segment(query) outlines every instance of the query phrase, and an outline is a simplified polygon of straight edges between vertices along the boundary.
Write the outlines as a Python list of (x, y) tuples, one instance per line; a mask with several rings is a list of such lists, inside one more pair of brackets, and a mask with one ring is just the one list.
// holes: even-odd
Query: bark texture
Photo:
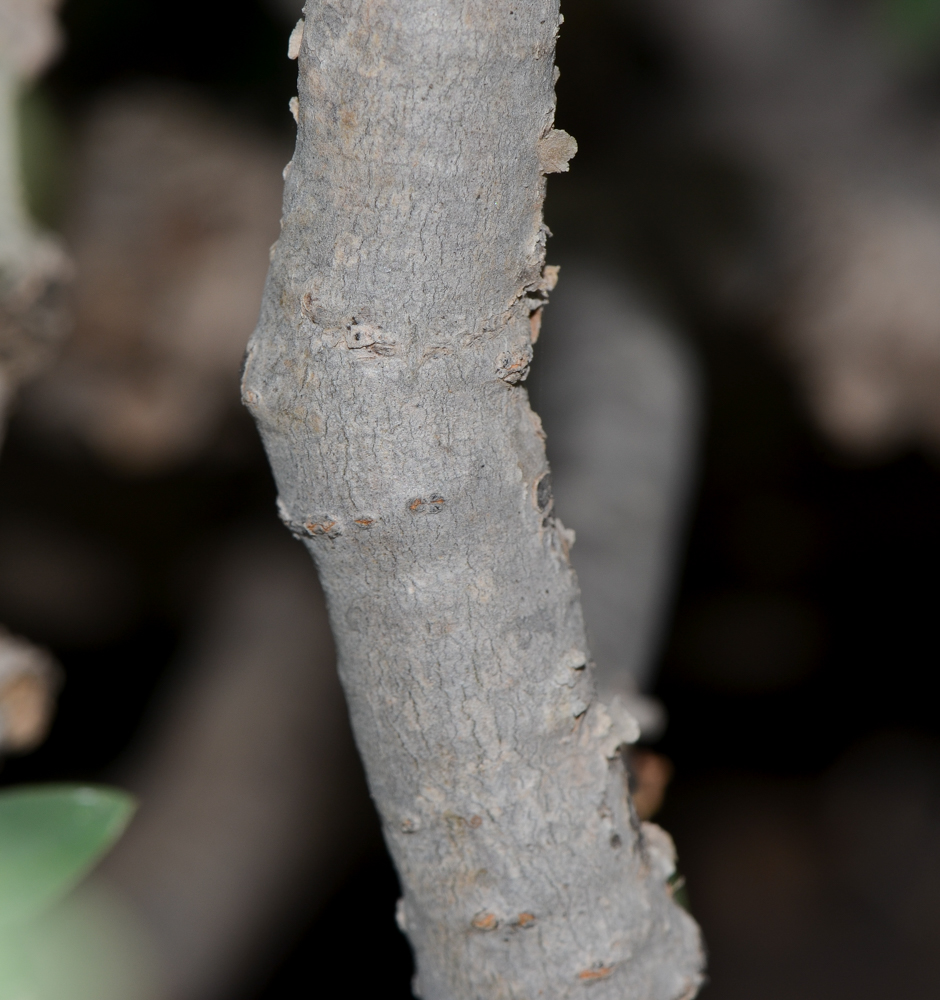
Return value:
[(554, 516), (542, 430), (522, 387), (554, 269), (544, 267), (544, 174), (566, 168), (575, 143), (554, 127), (554, 47), (559, 18), (556, 0), (496, 4), (490, 0), (310, 0), (290, 47), (300, 58), (297, 149), (287, 170), (282, 234), (274, 249), (259, 326), (249, 346), (242, 394), (260, 426), (278, 484), (282, 517), (314, 554), (326, 593), (355, 735), (405, 892), (398, 917), (417, 955), (416, 992), (427, 1000), (575, 997), (589, 986), (595, 999), (675, 1000), (697, 992), (701, 961), (697, 928), (666, 890), (673, 863), (668, 835), (635, 819), (618, 749), (637, 734), (633, 718), (596, 701), (576, 582), (566, 554), (572, 538)]

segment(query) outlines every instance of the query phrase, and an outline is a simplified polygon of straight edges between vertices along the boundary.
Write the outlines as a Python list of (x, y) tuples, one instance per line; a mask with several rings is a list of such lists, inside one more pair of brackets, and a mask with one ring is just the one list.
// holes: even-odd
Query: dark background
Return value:
[[(682, 127), (694, 96), (666, 44), (625, 4), (580, 0), (567, 6), (559, 50), (558, 125), (575, 134), (581, 148), (570, 173), (549, 183), (550, 259), (603, 249), (680, 323), (699, 355), (707, 398), (694, 500), (657, 691), (669, 710), (670, 726), (657, 748), (673, 760), (676, 775), (660, 822), (675, 835), (692, 905), (711, 949), (709, 998), (939, 996), (936, 941), (940, 919), (928, 906), (922, 941), (838, 874), (847, 848), (832, 817), (840, 774), (864, 774), (874, 792), (859, 815), (877, 826), (907, 779), (927, 782), (918, 821), (933, 846), (940, 803), (934, 675), (938, 661), (937, 594), (940, 482), (936, 459), (914, 451), (864, 463), (832, 449), (812, 427), (789, 374), (759, 322), (730, 321), (716, 309), (707, 284), (711, 257), (756, 239), (762, 208), (759, 180), (698, 148)], [(79, 450), (51, 449), (12, 422), (0, 469), (0, 539), (25, 519), (118, 552), (128, 570), (126, 614), (104, 637), (72, 647), (57, 640), (54, 627), (22, 617), (14, 601), (0, 595), (0, 620), (53, 648), (68, 673), (53, 733), (39, 751), (4, 763), (3, 783), (55, 779), (106, 780), (129, 746), (188, 626), (186, 588), (199, 586), (200, 558), (232, 524), (273, 518), (274, 488), (248, 418), (240, 415), (228, 431), (243, 447), (167, 477), (122, 479)], [(60, 175), (50, 181), (38, 210), (52, 223), (68, 179), (69, 130), (96, 93), (126, 81), (170, 78), (203, 90), (233, 111), (278, 134), (290, 135), (295, 66), (283, 57), (292, 19), (258, 0), (238, 0), (223, 6), (200, 0), (68, 0), (63, 11), (68, 47), (39, 90), (62, 153)], [(318, 995), (409, 997), (410, 957), (391, 918), (398, 889), (388, 859), (381, 853), (356, 874), (286, 953), (267, 984), (245, 992), (243, 1000)]]

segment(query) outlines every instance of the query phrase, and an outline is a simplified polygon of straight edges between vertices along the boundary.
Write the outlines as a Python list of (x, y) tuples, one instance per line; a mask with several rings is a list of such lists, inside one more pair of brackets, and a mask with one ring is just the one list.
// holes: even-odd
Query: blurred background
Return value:
[[(561, 280), (545, 319), (528, 391), (547, 428), (559, 513), (579, 537), (574, 549), (602, 688), (623, 696), (642, 719), (646, 749), (632, 760), (637, 789), (672, 778), (657, 820), (675, 836), (689, 901), (710, 949), (707, 1000), (866, 1000), (940, 996), (940, 738), (933, 682), (939, 663), (940, 466), (940, 0), (578, 0), (567, 5), (559, 47), (558, 123), (580, 143), (570, 174), (551, 177), (546, 213)], [(64, 0), (60, 56), (19, 100), (23, 169), (32, 217), (61, 236), (74, 265), (69, 334), (53, 363), (18, 393), (0, 460), (0, 623), (54, 652), (65, 676), (52, 729), (38, 750), (4, 760), (0, 783), (71, 779), (114, 782), (141, 795), (141, 813), (100, 874), (139, 916), (162, 970), (160, 996), (174, 1000), (274, 1000), (313, 995), (409, 997), (410, 953), (392, 918), (398, 890), (348, 732), (319, 585), (307, 554), (277, 522), (273, 482), (250, 419), (238, 404), (238, 374), (278, 227), (282, 167), (291, 156), (296, 66), (285, 55), (300, 1)], [(621, 534), (607, 523), (601, 498), (619, 497)], [(566, 363), (583, 345), (589, 364)]]

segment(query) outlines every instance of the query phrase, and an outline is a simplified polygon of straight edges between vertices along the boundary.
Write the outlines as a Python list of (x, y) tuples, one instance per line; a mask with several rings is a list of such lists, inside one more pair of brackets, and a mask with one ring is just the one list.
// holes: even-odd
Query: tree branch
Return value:
[(293, 40), (300, 59), (297, 150), (287, 169), (282, 235), (275, 246), (259, 326), (249, 346), (243, 394), (259, 425), (278, 483), (282, 517), (313, 553), (325, 588), (355, 734), (405, 892), (399, 916), (417, 955), (417, 992), (427, 1000), (577, 996), (592, 982), (595, 997), (671, 1000), (696, 993), (701, 959), (696, 926), (670, 899), (665, 883), (672, 870), (671, 843), (657, 827), (641, 827), (629, 802), (618, 748), (637, 734), (632, 718), (596, 702), (575, 579), (566, 558), (571, 536), (554, 516), (541, 428), (523, 389), (539, 315), (556, 272), (544, 266), (544, 172), (565, 169), (574, 141), (554, 127), (554, 46), (559, 17), (555, 0), (499, 4), (484, 0), (308, 0), (302, 37)]

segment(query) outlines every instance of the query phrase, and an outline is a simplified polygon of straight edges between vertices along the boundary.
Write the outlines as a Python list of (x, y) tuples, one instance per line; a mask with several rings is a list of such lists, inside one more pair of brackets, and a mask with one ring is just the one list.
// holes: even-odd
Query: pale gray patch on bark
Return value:
[(668, 1000), (693, 996), (700, 981), (701, 954), (696, 924), (670, 899), (671, 846), (664, 832), (638, 823), (629, 801), (618, 747), (636, 734), (630, 720), (596, 702), (575, 577), (566, 558), (569, 537), (552, 512), (543, 434), (523, 388), (537, 316), (554, 275), (544, 269), (544, 164), (560, 170), (562, 142), (554, 131), (553, 53), (559, 19), (557, 2), (309, 0), (300, 51), (298, 146), (287, 173), (282, 234), (275, 247), (258, 329), (249, 346), (242, 394), (258, 422), (278, 483), (282, 518), (310, 549), (322, 575), (355, 735), (405, 893), (399, 914), (418, 961), (415, 989), (426, 1000), (580, 997)]

